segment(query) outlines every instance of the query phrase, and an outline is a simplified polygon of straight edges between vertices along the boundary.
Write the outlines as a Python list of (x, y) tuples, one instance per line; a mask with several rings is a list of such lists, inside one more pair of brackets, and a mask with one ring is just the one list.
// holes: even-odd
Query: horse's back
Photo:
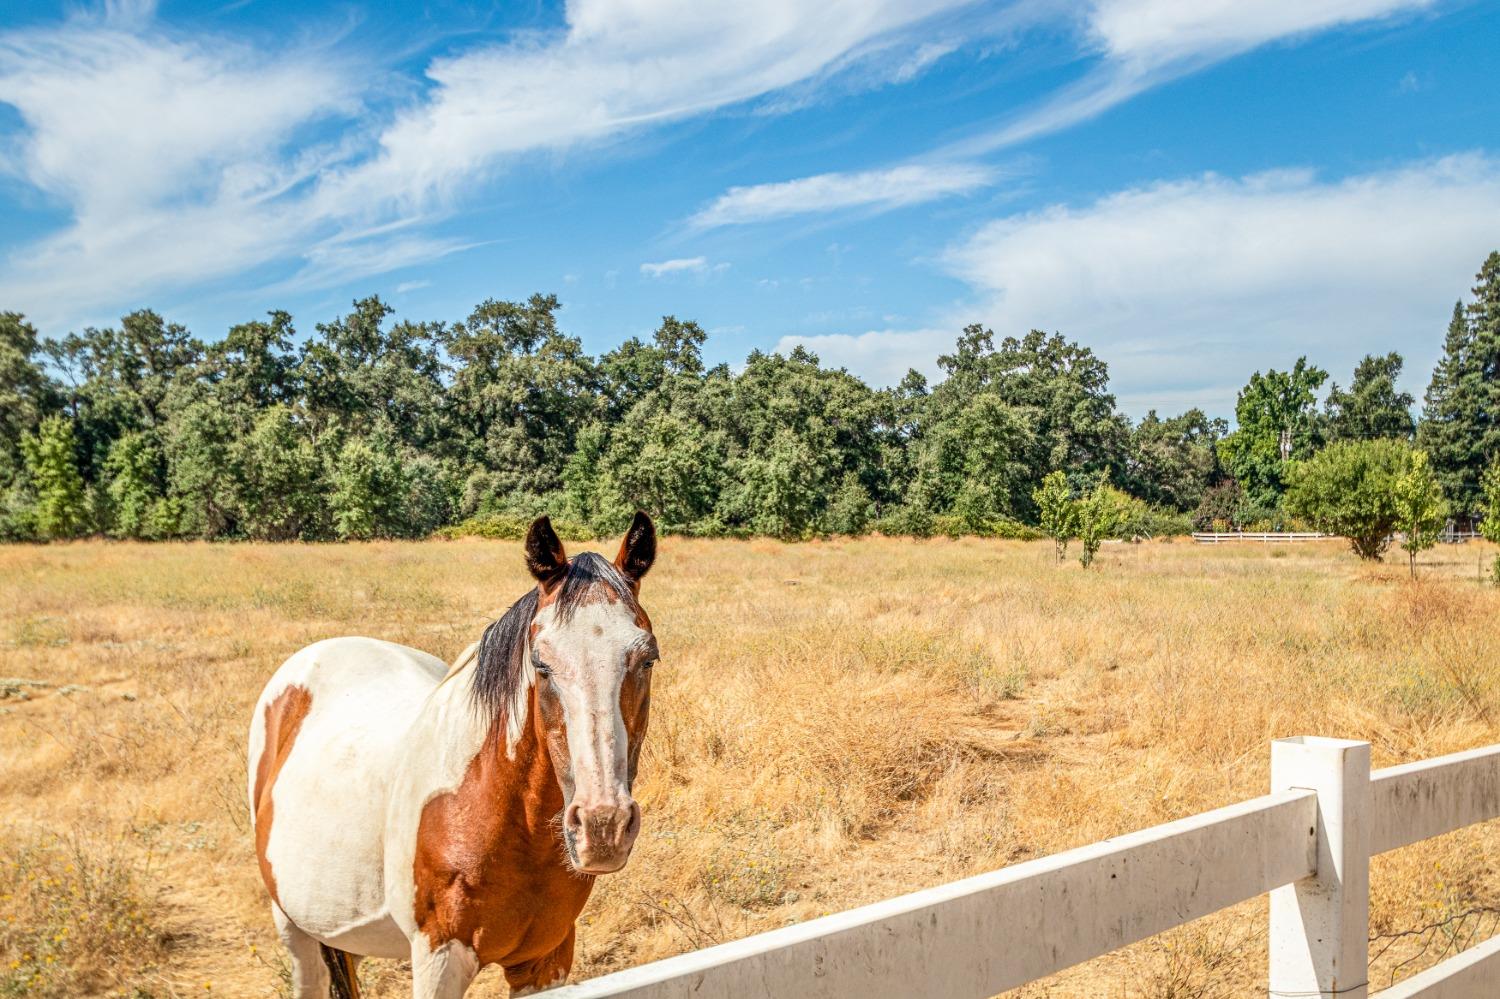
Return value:
[(279, 668), (260, 696), (251, 725), (248, 751), (250, 805), (263, 877), (277, 905), (302, 930), (346, 951), (381, 956), (403, 956), (407, 942), (384, 912), (383, 847), (387, 792), (415, 716), (448, 669), (442, 660), (417, 650), (369, 638), (338, 638), (318, 642), (297, 652)]

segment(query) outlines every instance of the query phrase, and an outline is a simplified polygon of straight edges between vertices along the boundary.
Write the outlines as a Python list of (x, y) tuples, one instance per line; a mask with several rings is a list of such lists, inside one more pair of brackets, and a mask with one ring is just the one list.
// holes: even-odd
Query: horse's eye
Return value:
[(648, 670), (654, 667), (658, 661), (655, 657), (644, 661), (641, 665), (641, 669)]
[(551, 667), (537, 659), (533, 658), (533, 664), (538, 675), (545, 677), (549, 677), (553, 674)]

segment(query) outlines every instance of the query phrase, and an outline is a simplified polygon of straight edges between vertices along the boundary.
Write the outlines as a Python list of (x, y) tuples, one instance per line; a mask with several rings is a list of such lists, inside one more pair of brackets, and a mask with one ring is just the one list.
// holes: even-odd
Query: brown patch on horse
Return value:
[(414, 864), (414, 918), (433, 950), (453, 939), (473, 948), (482, 964), (502, 963), (513, 988), (546, 985), (566, 976), (571, 967), (574, 922), (591, 892), (594, 877), (576, 873), (567, 863), (556, 822), (565, 802), (545, 745), (545, 734), (534, 687), (530, 695), (532, 723), (516, 746), (514, 759), (505, 755), (503, 726), (496, 725), (468, 766), (459, 787), (428, 800), (419, 819)]
[(273, 900), (279, 905), (276, 883), (267, 852), (273, 817), (272, 792), (276, 778), (290, 753), (296, 738), (311, 706), (311, 695), (306, 687), (294, 684), (285, 688), (264, 710), (265, 744), (257, 767), (254, 789), (256, 850), (263, 879)]

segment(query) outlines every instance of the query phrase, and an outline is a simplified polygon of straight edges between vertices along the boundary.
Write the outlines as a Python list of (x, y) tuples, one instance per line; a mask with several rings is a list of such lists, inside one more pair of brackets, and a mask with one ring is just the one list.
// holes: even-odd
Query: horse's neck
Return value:
[(434, 692), (425, 715), (441, 761), (428, 793), (450, 790), (477, 804), (505, 825), (485, 823), (496, 836), (520, 834), (536, 844), (538, 854), (559, 862), (561, 855), (553, 822), (563, 809), (563, 799), (545, 742), (537, 732), (534, 689), (529, 684), (515, 702), (514, 720), (485, 718), (473, 703), (471, 688), (473, 664), (461, 660)]

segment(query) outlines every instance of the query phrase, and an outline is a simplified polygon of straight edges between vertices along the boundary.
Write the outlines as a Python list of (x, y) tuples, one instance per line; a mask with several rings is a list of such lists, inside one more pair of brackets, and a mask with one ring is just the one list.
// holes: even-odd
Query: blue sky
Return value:
[(1500, 231), (1500, 4), (1433, 0), (1113, 0), (989, 3), (954, 0), (585, 0), (556, 4), (285, 2), (42, 4), (0, 6), (0, 308), (21, 310), (51, 336), (149, 305), (208, 339), (271, 308), (291, 309), (304, 332), (375, 291), (412, 318), (459, 319), (479, 300), (556, 292), (564, 326), (595, 352), (652, 329), (665, 312), (697, 320), (710, 332), (709, 357), (738, 364), (749, 350), (806, 343), (827, 361), (887, 384), (911, 366), (929, 372), (965, 322), (982, 321), (1004, 336), (1038, 326), (1086, 343), (1108, 361), (1121, 407), (1134, 416), (1196, 405), (1225, 416), (1250, 372), (1307, 355), (1344, 382), (1362, 353), (1400, 349), (1418, 396), (1439, 350), (1448, 313)]

